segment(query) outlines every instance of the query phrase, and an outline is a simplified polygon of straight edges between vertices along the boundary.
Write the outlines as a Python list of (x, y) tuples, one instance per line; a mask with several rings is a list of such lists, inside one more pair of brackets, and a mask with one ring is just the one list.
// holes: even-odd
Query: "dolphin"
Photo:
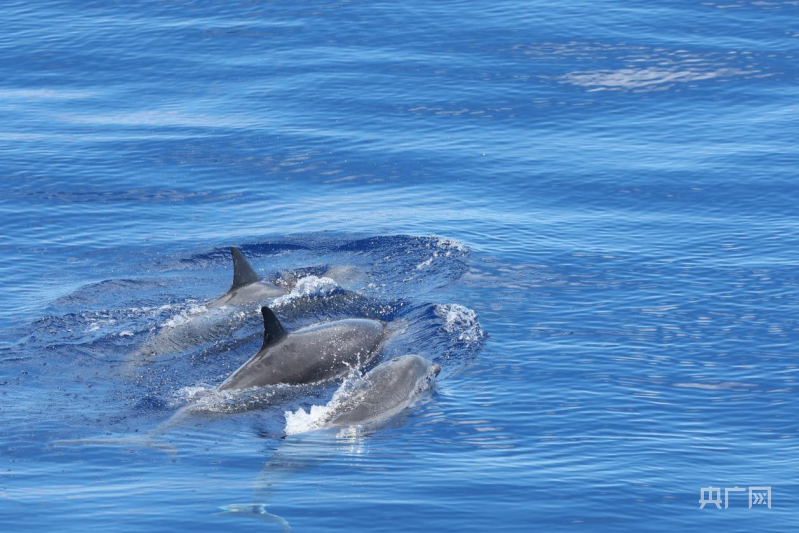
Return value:
[(273, 283), (262, 280), (248, 262), (242, 253), (235, 247), (230, 247), (234, 268), (234, 274), (231, 287), (226, 293), (207, 304), (208, 309), (227, 305), (232, 306), (242, 305), (274, 298), (287, 293), (283, 288)]
[(226, 293), (202, 306), (197, 307), (189, 312), (174, 316), (155, 333), (150, 335), (139, 348), (132, 358), (135, 365), (141, 362), (141, 358), (149, 359), (180, 352), (206, 342), (227, 338), (246, 325), (250, 315), (241, 306), (279, 297), (288, 291), (275, 284), (262, 280), (237, 248), (231, 246), (230, 251), (233, 261), (234, 269), (232, 285)]
[(330, 427), (355, 426), (371, 426), (386, 421), (410, 406), (424, 393), (432, 388), (441, 369), (439, 365), (417, 355), (407, 355), (394, 358), (374, 368), (359, 381), (334, 408), (330, 420), (325, 424)]
[(264, 340), (260, 350), (217, 387), (218, 391), (237, 390), (268, 385), (283, 384), (296, 385), (322, 382), (344, 376), (353, 369), (359, 369), (368, 365), (380, 351), (387, 336), (384, 324), (380, 321), (368, 319), (347, 319), (324, 322), (301, 328), (288, 334), (272, 310), (264, 305), (261, 310), (264, 321)]
[[(336, 393), (319, 419), (314, 422), (308, 429), (362, 426), (375, 427), (387, 421), (415, 403), (421, 396), (432, 388), (441, 369), (439, 365), (417, 355), (404, 355), (390, 360), (377, 366), (352, 384), (346, 382)], [(293, 414), (287, 411), (287, 431)]]
[[(350, 386), (350, 382), (345, 382), (329, 402), (324, 415), (315, 426), (294, 433), (330, 428), (373, 428), (382, 424), (412, 405), (425, 393), (431, 390), (441, 369), (439, 365), (417, 355), (405, 355), (380, 364)], [(221, 514), (231, 517), (253, 518), (278, 524), (286, 533), (292, 529), (286, 518), (268, 512), (267, 508), (275, 492), (285, 484), (296, 482), (298, 472), (318, 465), (332, 458), (352, 453), (352, 436), (359, 436), (341, 432), (331, 441), (332, 432), (321, 431), (302, 435), (289, 434), (274, 453), (254, 483), (254, 503), (223, 505)], [(287, 431), (292, 414), (287, 412)]]
[[(314, 283), (338, 287), (337, 283), (330, 276), (340, 280), (355, 281), (359, 273), (354, 267), (327, 267), (323, 274), (320, 269), (300, 269), (296, 271), (282, 272), (276, 283), (262, 280), (237, 248), (231, 246), (230, 251), (234, 268), (232, 285), (227, 292), (205, 304), (174, 316), (146, 339), (132, 356), (133, 366), (162, 356), (182, 352), (201, 344), (221, 339), (228, 339), (250, 322), (249, 305), (276, 300), (296, 288), (300, 292), (314, 289)], [(363, 297), (349, 291), (330, 289), (323, 299), (337, 307), (362, 303)], [(313, 312), (321, 303), (315, 298), (303, 298), (292, 304), (291, 310), (294, 315), (302, 315)], [(308, 273), (315, 270), (321, 277)]]
[(287, 533), (291, 531), (291, 526), (283, 517), (269, 513), (266, 509), (265, 503), (250, 503), (248, 504), (232, 504), (219, 507), (222, 512), (216, 513), (219, 516), (236, 516), (257, 519), (266, 522), (270, 522), (278, 525), (283, 533)]

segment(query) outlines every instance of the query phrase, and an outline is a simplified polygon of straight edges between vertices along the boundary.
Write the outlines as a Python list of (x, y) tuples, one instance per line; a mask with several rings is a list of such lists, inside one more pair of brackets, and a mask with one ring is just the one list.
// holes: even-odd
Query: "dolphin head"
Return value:
[(332, 408), (326, 421), (327, 426), (363, 426), (371, 428), (378, 427), (405, 409), (411, 406), (422, 396), (434, 387), (436, 377), (440, 370), (440, 366), (421, 356), (409, 354), (396, 357), (379, 365), (368, 372), (355, 385), (353, 389), (344, 390), (340, 399), (331, 404)]

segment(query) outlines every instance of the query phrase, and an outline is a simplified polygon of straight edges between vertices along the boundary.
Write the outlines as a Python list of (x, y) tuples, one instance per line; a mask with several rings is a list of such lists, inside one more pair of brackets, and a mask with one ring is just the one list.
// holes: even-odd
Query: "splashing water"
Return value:
[(472, 310), (459, 304), (450, 303), (452, 304), (440, 304), (435, 306), (436, 315), (444, 321), (443, 329), (447, 332), (456, 335), (459, 341), (469, 344), (480, 342), (486, 335), (480, 326), (476, 313)]
[(287, 305), (299, 299), (306, 298), (312, 299), (325, 297), (339, 290), (339, 285), (332, 279), (328, 277), (318, 277), (313, 275), (300, 278), (296, 283), (290, 293), (279, 297), (272, 301), (271, 308), (279, 308)]
[(340, 387), (334, 394), (330, 401), (324, 405), (312, 405), (307, 411), (301, 407), (294, 411), (287, 411), (284, 413), (286, 421), (284, 430), (287, 435), (292, 435), (314, 431), (323, 427), (334, 415), (337, 409), (349, 396), (352, 390), (357, 384), (361, 378), (354, 374), (350, 374), (342, 383)]

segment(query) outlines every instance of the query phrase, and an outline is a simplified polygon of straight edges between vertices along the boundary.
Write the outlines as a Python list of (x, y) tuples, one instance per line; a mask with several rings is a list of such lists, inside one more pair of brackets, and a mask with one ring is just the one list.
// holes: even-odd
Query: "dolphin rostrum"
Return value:
[(386, 337), (386, 328), (382, 322), (369, 319), (348, 319), (325, 322), (301, 328), (288, 334), (271, 309), (265, 306), (261, 308), (264, 321), (264, 339), (261, 349), (221, 384), (217, 390), (237, 390), (275, 384), (286, 384), (295, 385), (321, 382), (346, 375), (350, 370), (362, 368), (369, 364), (379, 352)]

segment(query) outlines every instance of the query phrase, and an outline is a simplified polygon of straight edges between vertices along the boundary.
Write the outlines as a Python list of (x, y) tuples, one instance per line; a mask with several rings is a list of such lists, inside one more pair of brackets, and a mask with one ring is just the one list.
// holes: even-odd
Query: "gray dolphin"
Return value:
[[(328, 405), (330, 409), (327, 416), (314, 429), (341, 427), (375, 427), (387, 421), (416, 402), (426, 392), (431, 390), (440, 371), (440, 366), (416, 355), (407, 355), (392, 359), (376, 367), (358, 380), (353, 387), (342, 386)], [(333, 457), (348, 453), (351, 446), (347, 439), (330, 440), (331, 432), (319, 432), (301, 436), (289, 435), (275, 452), (256, 480), (254, 488), (254, 499), (260, 503), (234, 504), (222, 507), (225, 516), (247, 517), (273, 522), (281, 526), (284, 532), (291, 530), (287, 519), (268, 512), (267, 507), (274, 494), (282, 485), (296, 480), (298, 472), (316, 466)]]
[(332, 403), (333, 407), (321, 424), (326, 427), (359, 426), (372, 426), (388, 420), (410, 406), (424, 393), (433, 387), (435, 380), (441, 369), (439, 365), (417, 355), (405, 355), (393, 359), (379, 365), (369, 372), (350, 389), (344, 390)]
[(283, 288), (275, 284), (262, 280), (254, 270), (240, 251), (234, 247), (230, 247), (234, 268), (234, 275), (232, 284), (229, 290), (223, 295), (210, 302), (206, 307), (211, 308), (228, 305), (232, 306), (264, 301), (264, 300), (278, 297), (286, 293)]
[(236, 247), (230, 247), (234, 268), (233, 281), (229, 290), (221, 296), (187, 314), (182, 313), (172, 318), (155, 333), (148, 337), (133, 356), (134, 365), (142, 362), (141, 357), (149, 359), (180, 352), (206, 342), (227, 338), (246, 325), (249, 314), (242, 311), (241, 306), (277, 297), (286, 294), (286, 290), (277, 285), (261, 280), (242, 254)]
[[(295, 272), (281, 272), (279, 284), (262, 280), (237, 248), (230, 247), (234, 268), (233, 279), (230, 289), (224, 294), (204, 305), (195, 307), (187, 313), (183, 312), (173, 317), (147, 338), (132, 357), (134, 366), (158, 357), (185, 351), (200, 344), (228, 338), (249, 323), (251, 315), (247, 306), (275, 299), (286, 294), (305, 279), (322, 281), (329, 277), (338, 281), (356, 283), (360, 272), (353, 266), (327, 268), (322, 279), (310, 274), (307, 278)], [(340, 306), (355, 302), (362, 297), (348, 291), (340, 291), (325, 297), (324, 301)], [(304, 298), (291, 305), (293, 314), (303, 315), (314, 311), (321, 303), (315, 298)]]
[(325, 322), (309, 326), (287, 333), (276, 316), (267, 306), (261, 308), (264, 321), (264, 339), (261, 349), (221, 384), (217, 390), (237, 390), (276, 384), (288, 384), (292, 385), (322, 382), (345, 375), (354, 368), (362, 368), (370, 363), (379, 352), (386, 337), (386, 328), (382, 322), (369, 319), (348, 319)]

